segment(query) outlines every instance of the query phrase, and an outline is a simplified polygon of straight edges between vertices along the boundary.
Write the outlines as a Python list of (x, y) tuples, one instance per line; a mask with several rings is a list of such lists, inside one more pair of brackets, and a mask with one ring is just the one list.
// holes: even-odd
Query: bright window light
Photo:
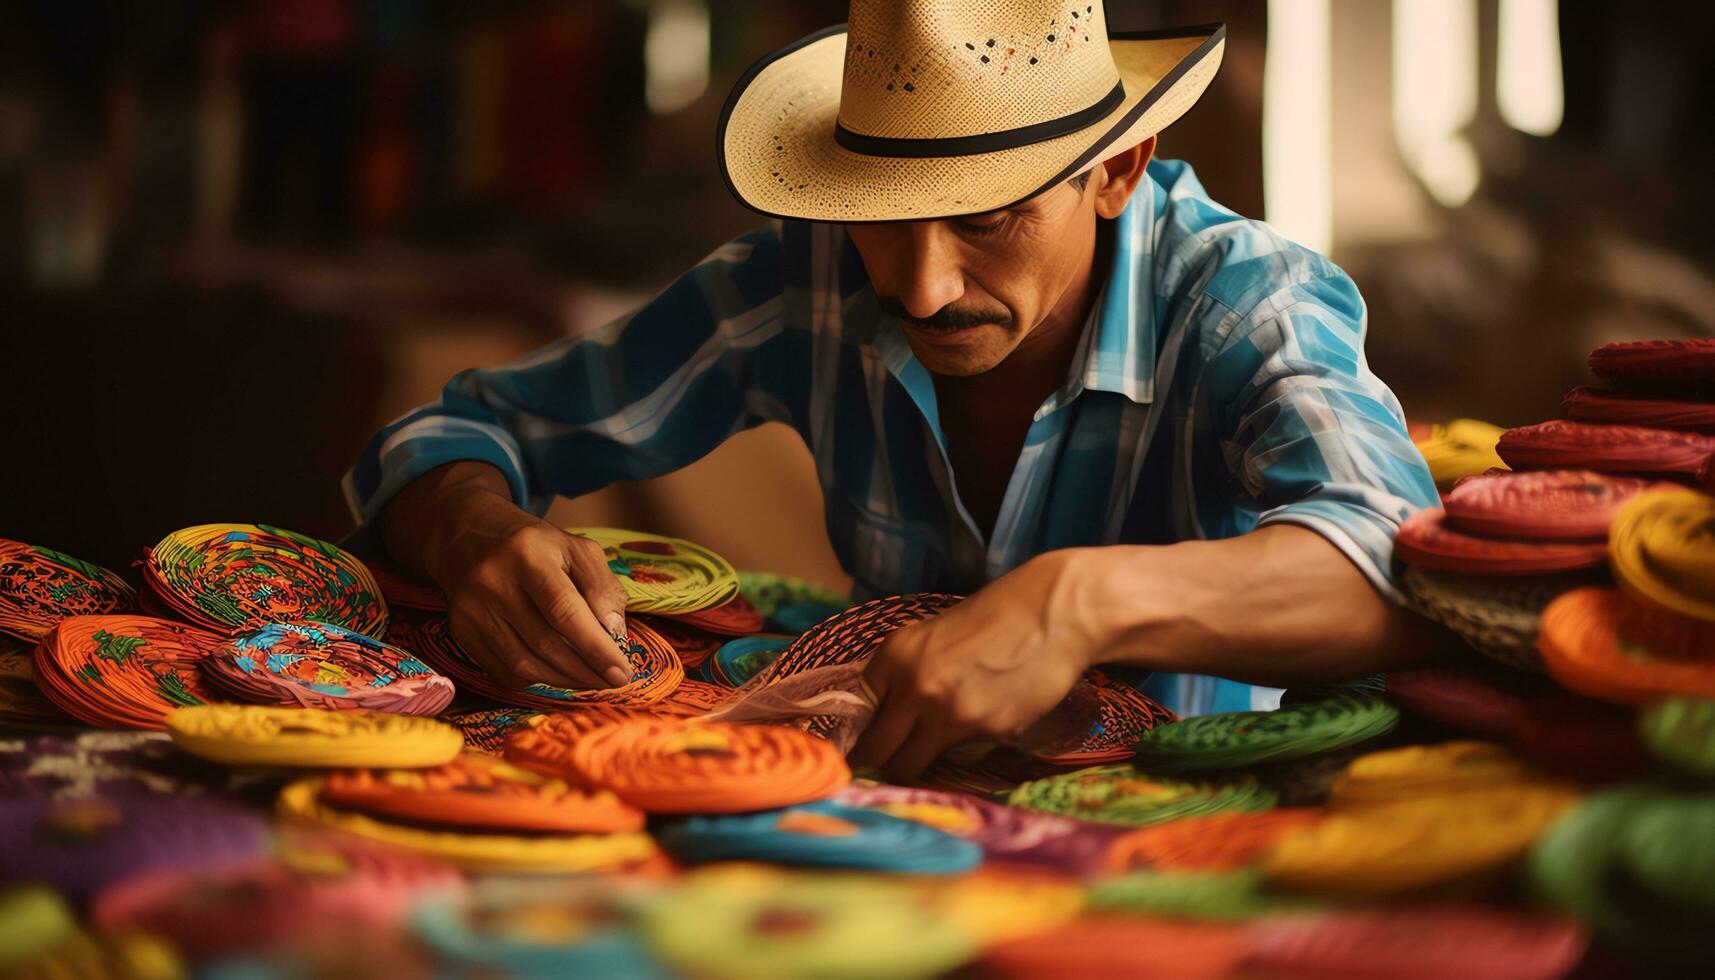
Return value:
[(649, 109), (658, 114), (670, 113), (686, 107), (703, 94), (709, 85), (710, 21), (707, 4), (698, 0), (657, 0), (651, 5), (644, 48), (646, 99)]
[(1481, 178), (1477, 158), (1460, 131), (1474, 119), (1478, 104), (1476, 0), (1393, 0), (1393, 113), (1396, 138), (1407, 166), (1441, 205), (1455, 208), (1472, 196)]
[(1330, 0), (1269, 0), (1264, 83), (1263, 134), (1264, 193), (1267, 221), (1288, 238), (1314, 250), (1327, 252), (1333, 244), (1332, 210)]
[(1564, 98), (1558, 17), (1558, 0), (1500, 0), (1498, 23), (1497, 103), (1502, 117), (1512, 128), (1537, 136), (1549, 136), (1558, 129), (1563, 119)]

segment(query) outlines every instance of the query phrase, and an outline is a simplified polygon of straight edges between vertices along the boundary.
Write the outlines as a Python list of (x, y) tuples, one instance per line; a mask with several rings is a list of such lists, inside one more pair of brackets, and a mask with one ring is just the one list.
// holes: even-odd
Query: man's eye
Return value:
[(1010, 219), (1010, 215), (1003, 213), (998, 213), (967, 219), (961, 219), (959, 223), (962, 231), (977, 236), (992, 234), (1004, 228)]

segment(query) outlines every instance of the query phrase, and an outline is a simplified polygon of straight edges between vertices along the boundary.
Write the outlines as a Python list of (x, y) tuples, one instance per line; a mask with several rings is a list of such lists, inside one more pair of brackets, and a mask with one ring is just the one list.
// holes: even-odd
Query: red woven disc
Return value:
[(1504, 471), (1470, 477), (1459, 482), (1443, 499), (1446, 523), (1460, 531), (1502, 538), (1557, 539), (1606, 538), (1613, 514), (1629, 498), (1658, 484), (1647, 479), (1608, 476), (1586, 470), (1552, 470), (1514, 473)]
[(1455, 530), (1447, 526), (1444, 512), (1437, 508), (1415, 513), (1401, 528), (1395, 540), (1395, 555), (1405, 563), (1434, 571), (1496, 575), (1528, 575), (1601, 566), (1607, 561), (1606, 541), (1519, 541), (1477, 536)]
[(1715, 393), (1715, 338), (1679, 339), (1607, 344), (1594, 350), (1589, 357), (1589, 368), (1604, 382), (1625, 391), (1642, 394), (1706, 395)]
[(1553, 469), (1584, 468), (1616, 473), (1679, 475), (1696, 475), (1715, 452), (1715, 436), (1636, 426), (1594, 424), (1561, 420), (1555, 420), (1509, 430), (1501, 436), (1496, 448), (1499, 455), (1512, 469)]
[(1715, 403), (1672, 400), (1629, 394), (1598, 386), (1579, 386), (1563, 397), (1562, 410), (1567, 418), (1590, 423), (1632, 425), (1715, 434)]

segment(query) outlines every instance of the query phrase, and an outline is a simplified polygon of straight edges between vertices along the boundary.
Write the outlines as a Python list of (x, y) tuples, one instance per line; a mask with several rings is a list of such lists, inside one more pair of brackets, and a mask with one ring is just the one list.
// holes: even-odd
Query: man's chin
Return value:
[(950, 331), (932, 331), (908, 326), (905, 331), (910, 345), (918, 361), (933, 374), (956, 377), (972, 376), (984, 373), (998, 365), (1007, 356), (1003, 345), (993, 344), (995, 329), (992, 324)]

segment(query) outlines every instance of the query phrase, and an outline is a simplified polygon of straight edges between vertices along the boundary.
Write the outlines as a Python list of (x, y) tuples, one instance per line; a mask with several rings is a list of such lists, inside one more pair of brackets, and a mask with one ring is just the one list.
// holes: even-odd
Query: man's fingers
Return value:
[(555, 685), (576, 688), (600, 688), (608, 686), (608, 682), (601, 677), (582, 654), (541, 616), (536, 607), (528, 598), (520, 597), (516, 607), (507, 611), (506, 621), (522, 644), (536, 659), (549, 667), (560, 679), (552, 681)]
[(596, 619), (588, 604), (565, 572), (552, 567), (532, 566), (524, 575), (522, 584), (537, 613), (550, 629), (569, 643), (579, 659), (603, 680), (591, 686), (620, 686), (631, 680), (630, 664), (613, 637)]
[(902, 783), (912, 781), (922, 774), (944, 751), (963, 740), (971, 733), (958, 726), (951, 725), (932, 716), (921, 716), (918, 723), (892, 756), (878, 767), (889, 780)]
[(899, 698), (889, 698), (886, 693), (881, 693), (882, 703), (875, 716), (863, 732), (850, 754), (850, 760), (856, 765), (876, 768), (891, 758), (910, 735), (918, 717), (916, 704)]
[(465, 621), (455, 623), (453, 629), (455, 642), (480, 663), (487, 672), (509, 688), (521, 689), (533, 683), (563, 685), (567, 682), (552, 667), (536, 658), (518, 636), (497, 617), (483, 616), (484, 624), (479, 626)]
[(570, 542), (567, 572), (598, 621), (608, 633), (618, 639), (627, 633), (625, 614), (628, 596), (620, 580), (609, 567), (602, 547), (591, 539), (576, 535), (569, 535)]

